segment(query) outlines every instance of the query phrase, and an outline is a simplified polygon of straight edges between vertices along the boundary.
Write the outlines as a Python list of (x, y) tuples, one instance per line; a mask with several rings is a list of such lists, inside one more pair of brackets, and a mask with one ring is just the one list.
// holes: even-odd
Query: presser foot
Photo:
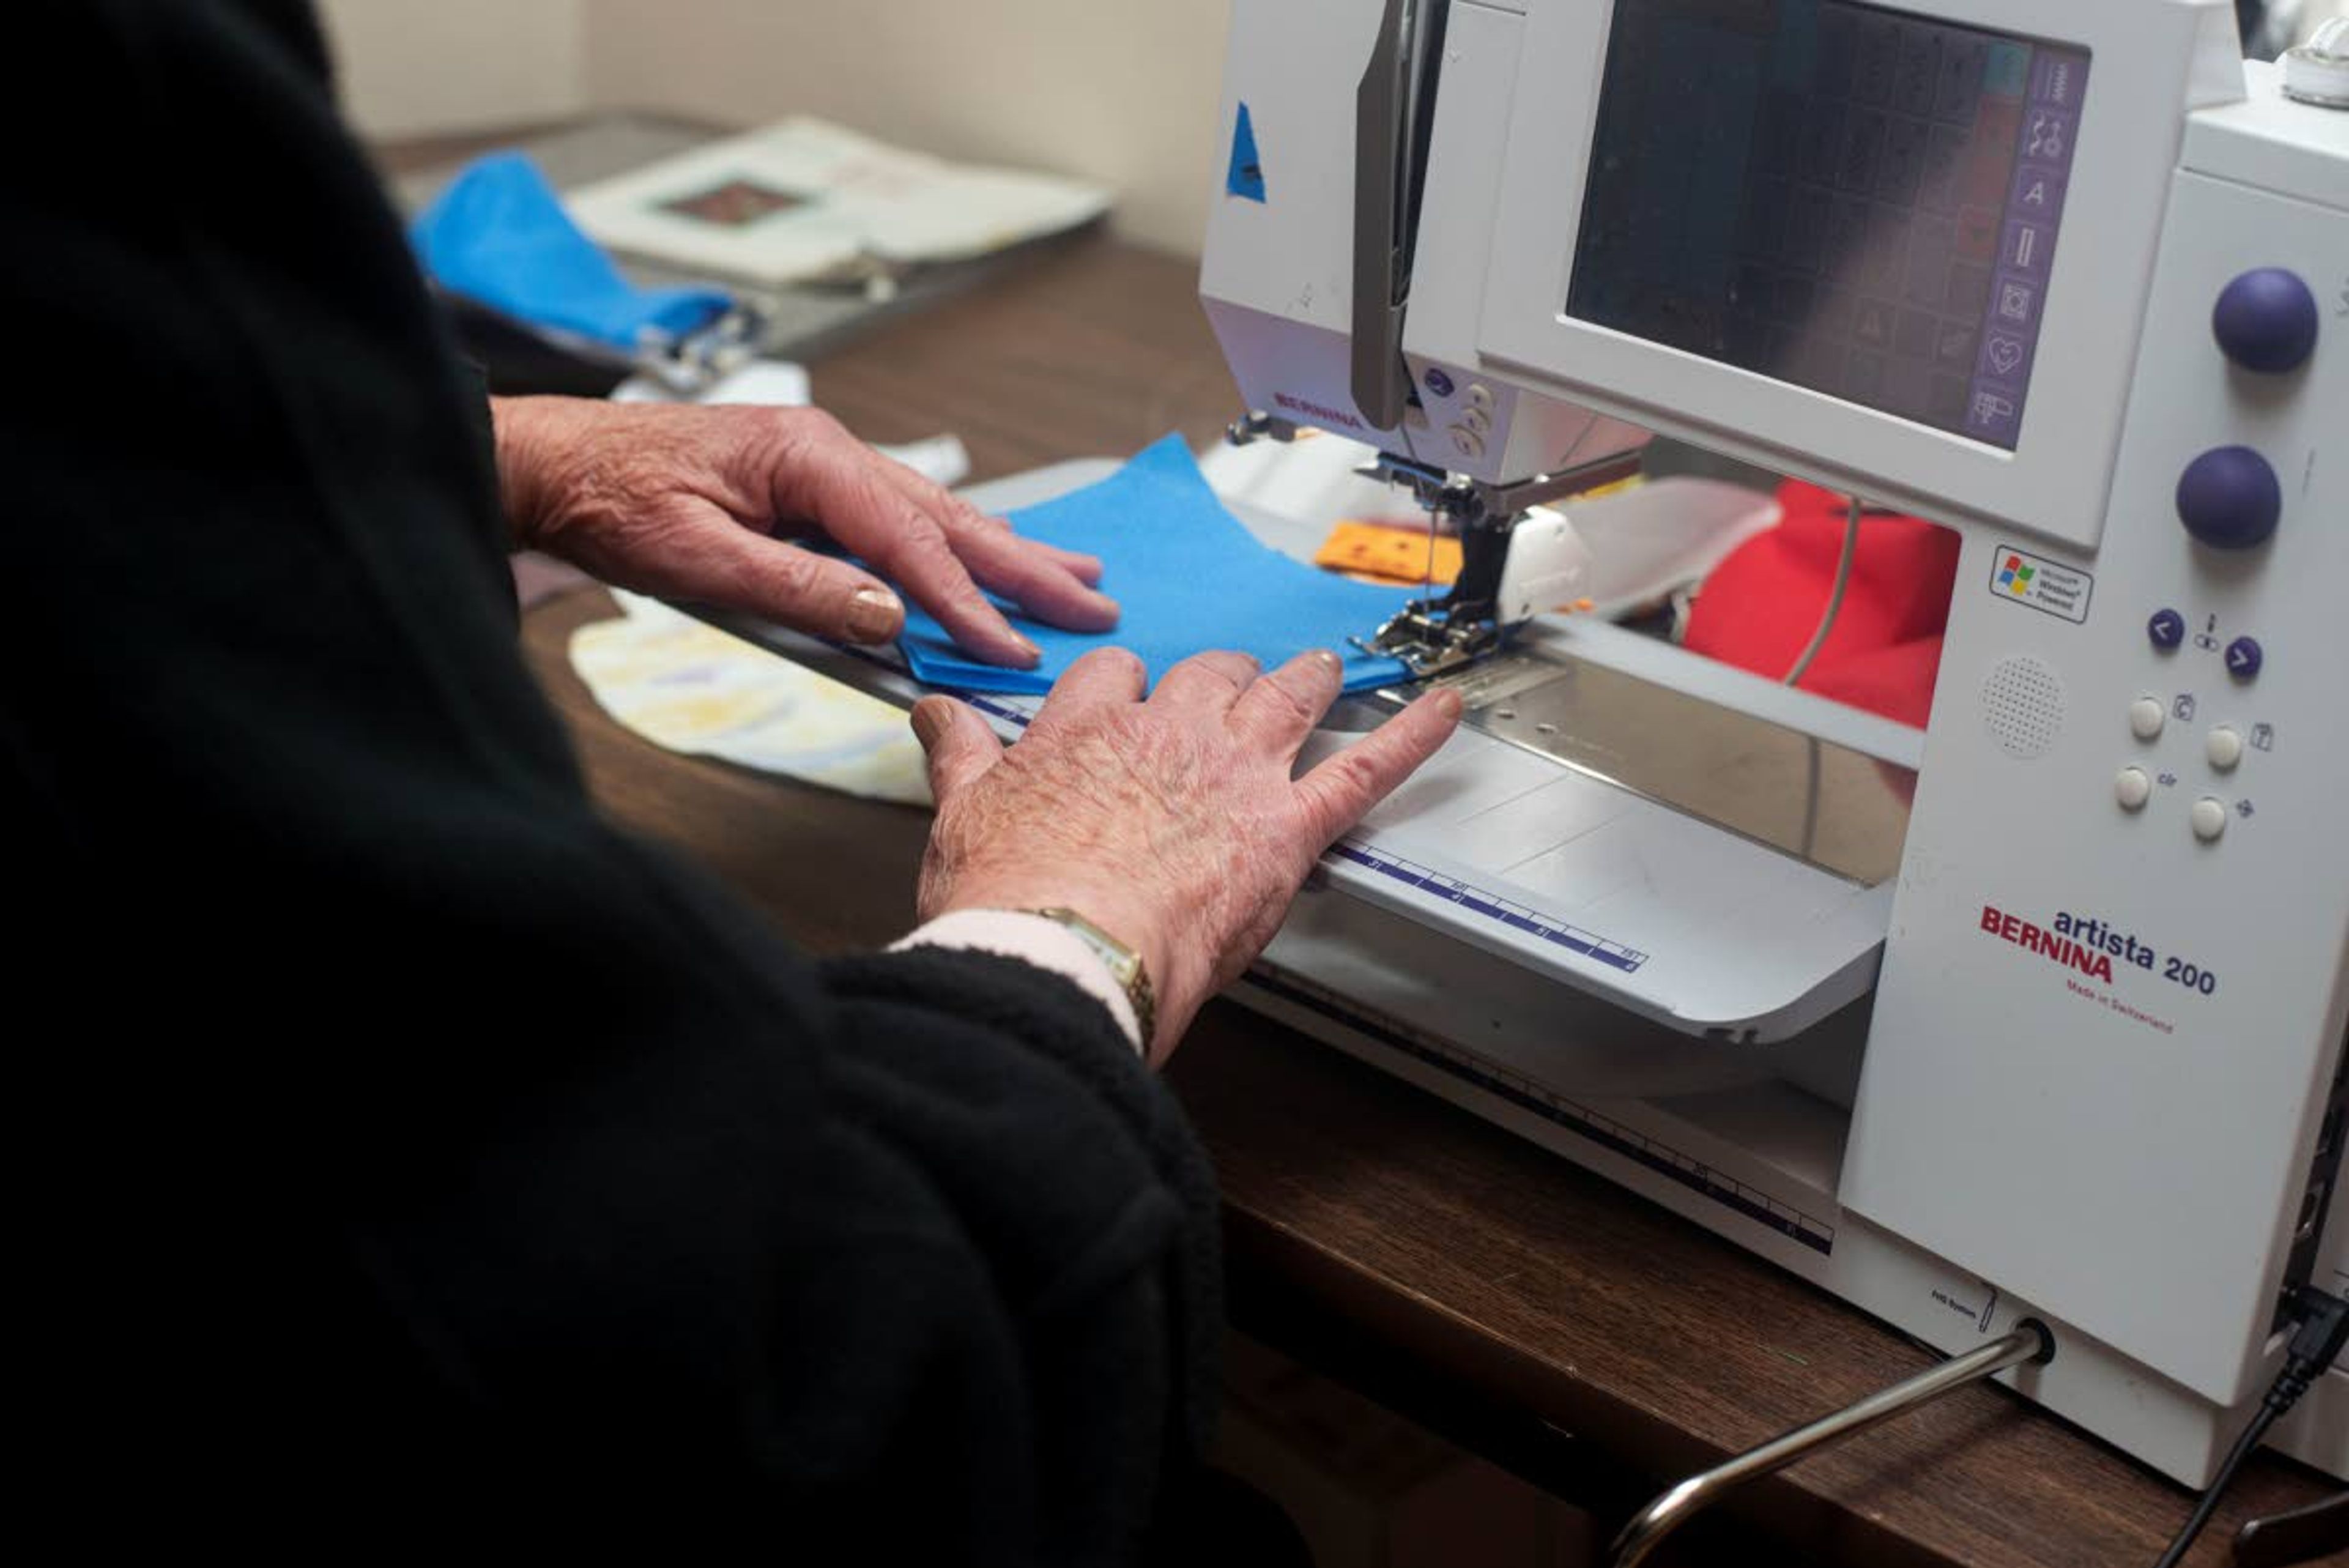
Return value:
[(1490, 656), (1502, 647), (1501, 628), (1491, 619), (1460, 618), (1445, 611), (1439, 601), (1414, 601), (1381, 626), (1370, 639), (1355, 638), (1348, 639), (1363, 652), (1394, 659), (1404, 665), (1414, 680), (1423, 680), (1457, 670)]

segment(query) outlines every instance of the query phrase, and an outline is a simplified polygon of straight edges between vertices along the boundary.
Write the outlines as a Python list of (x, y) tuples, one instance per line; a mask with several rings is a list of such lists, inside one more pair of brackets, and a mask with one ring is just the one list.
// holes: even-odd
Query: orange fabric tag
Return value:
[(1430, 551), (1431, 536), (1426, 531), (1348, 520), (1336, 524), (1313, 558), (1317, 566), (1359, 579), (1398, 586), (1413, 586), (1429, 582), (1448, 587), (1457, 576), (1462, 566), (1462, 547), (1455, 538), (1433, 536), (1432, 562)]

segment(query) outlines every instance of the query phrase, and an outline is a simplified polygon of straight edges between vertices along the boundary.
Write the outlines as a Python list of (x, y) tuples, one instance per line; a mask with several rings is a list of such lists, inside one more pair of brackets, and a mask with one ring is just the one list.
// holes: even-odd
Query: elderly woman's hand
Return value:
[(1436, 690), (1298, 779), (1291, 776), (1301, 746), (1340, 691), (1340, 661), (1328, 651), (1305, 654), (1267, 675), (1241, 653), (1203, 653), (1171, 669), (1146, 701), (1142, 664), (1123, 649), (1088, 652), (1063, 674), (1022, 738), (1007, 751), (976, 711), (952, 698), (927, 696), (913, 710), (938, 807), (921, 878), (920, 914), (926, 919), (958, 909), (1071, 909), (1141, 954), (1153, 979), (1159, 1015), (1150, 1059), (1162, 1062), (1199, 1005), (1245, 970), (1270, 939), (1319, 853), (1445, 742), (1462, 711), (1457, 693)]
[(494, 406), (501, 483), (515, 544), (561, 556), (615, 586), (749, 612), (813, 635), (861, 644), (885, 644), (901, 631), (905, 607), (885, 584), (851, 564), (802, 548), (792, 540), (823, 535), (887, 575), (975, 657), (1004, 666), (1032, 667), (1041, 656), (986, 597), (988, 589), (1046, 623), (1092, 632), (1114, 627), (1119, 608), (1098, 590), (1100, 562), (1018, 537), (1009, 527), (856, 440), (824, 412), (803, 409), (615, 404), (560, 398), (499, 399)]

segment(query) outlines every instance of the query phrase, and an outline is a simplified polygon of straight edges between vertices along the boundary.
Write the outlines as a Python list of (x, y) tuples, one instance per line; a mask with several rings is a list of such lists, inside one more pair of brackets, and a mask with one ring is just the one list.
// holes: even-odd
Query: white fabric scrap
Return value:
[(923, 753), (901, 711), (706, 625), (655, 599), (614, 589), (624, 617), (577, 628), (569, 645), (570, 662), (603, 710), (624, 727), (668, 751), (708, 756), (864, 797), (926, 807), (932, 804)]

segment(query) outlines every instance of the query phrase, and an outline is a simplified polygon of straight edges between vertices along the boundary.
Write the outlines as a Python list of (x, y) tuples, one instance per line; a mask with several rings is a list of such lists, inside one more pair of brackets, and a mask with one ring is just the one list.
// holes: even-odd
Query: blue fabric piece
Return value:
[(647, 327), (664, 339), (684, 339), (726, 313), (734, 302), (725, 291), (703, 287), (640, 288), (628, 281), (603, 251), (573, 223), (551, 185), (527, 156), (510, 151), (490, 154), (468, 165), (412, 225), (411, 241), (428, 272), (444, 289), (528, 325), (559, 330), (633, 354)]
[(1244, 100), (1238, 108), (1226, 186), (1228, 194), (1262, 203), (1267, 202), (1266, 186), (1250, 111)]
[(1179, 434), (1169, 434), (1099, 483), (1009, 514), (1022, 536), (1100, 556), (1104, 567), (1101, 587), (1122, 604), (1122, 623), (1109, 633), (1074, 633), (1013, 616), (1014, 624), (1044, 650), (1037, 670), (1017, 670), (979, 663), (959, 651), (934, 619), (909, 605), (902, 648), (916, 675), (926, 683), (966, 691), (1041, 693), (1077, 657), (1096, 647), (1123, 646), (1142, 657), (1153, 681), (1183, 658), (1208, 649), (1233, 649), (1255, 655), (1268, 670), (1310, 649), (1330, 649), (1343, 659), (1346, 691), (1360, 691), (1398, 682), (1407, 674), (1398, 660), (1364, 654), (1347, 639), (1368, 635), (1420, 591), (1380, 587), (1328, 574), (1260, 544), (1213, 493)]

